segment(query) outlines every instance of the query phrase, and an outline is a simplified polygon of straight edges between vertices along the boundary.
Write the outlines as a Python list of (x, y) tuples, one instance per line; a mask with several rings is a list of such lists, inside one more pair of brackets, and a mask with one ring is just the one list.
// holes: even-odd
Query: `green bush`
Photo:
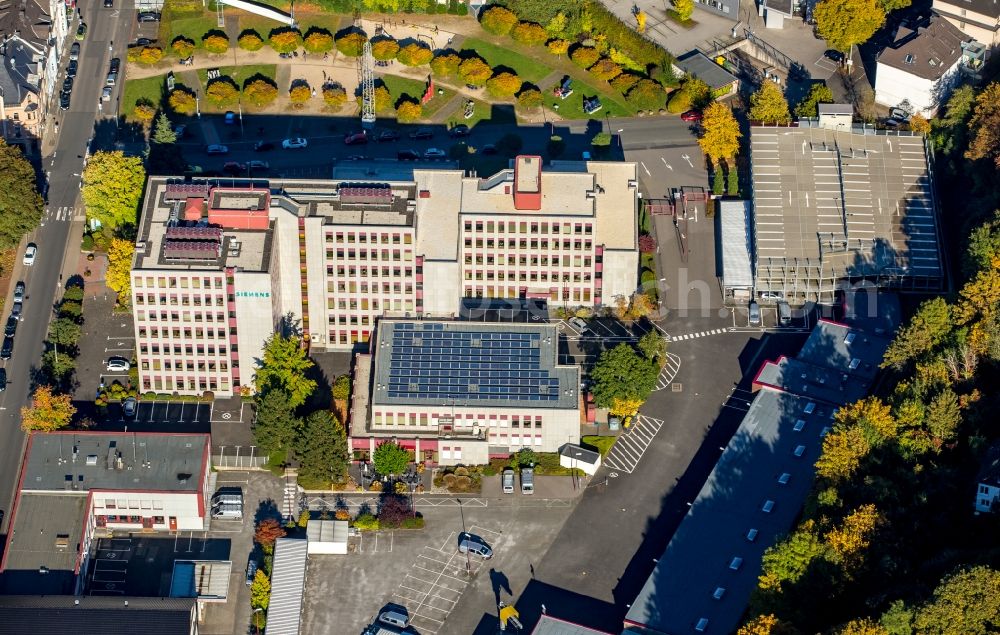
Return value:
[(657, 110), (663, 107), (666, 99), (666, 92), (660, 84), (654, 81), (647, 79), (642, 79), (631, 88), (626, 96), (626, 101), (635, 108), (639, 110)]
[(684, 90), (675, 90), (671, 95), (667, 105), (667, 109), (670, 113), (679, 114), (690, 110), (692, 105), (690, 93)]
[(415, 516), (404, 518), (401, 525), (403, 529), (422, 529), (425, 525), (425, 521), (423, 517), (419, 515)]
[(571, 52), (570, 57), (574, 64), (582, 68), (586, 69), (594, 65), (600, 57), (599, 51), (593, 47), (583, 46), (578, 46)]
[(724, 180), (721, 166), (716, 166), (713, 176), (712, 185), (714, 195), (721, 196), (724, 192)]
[(360, 531), (374, 531), (379, 529), (379, 520), (373, 515), (369, 513), (361, 514), (354, 520), (353, 526)]
[(81, 244), (81, 251), (93, 251), (94, 245), (94, 240), (92, 234), (84, 234)]
[(480, 23), (483, 29), (490, 33), (498, 35), (508, 35), (518, 22), (518, 18), (514, 13), (505, 7), (493, 6), (482, 12), (480, 19)]

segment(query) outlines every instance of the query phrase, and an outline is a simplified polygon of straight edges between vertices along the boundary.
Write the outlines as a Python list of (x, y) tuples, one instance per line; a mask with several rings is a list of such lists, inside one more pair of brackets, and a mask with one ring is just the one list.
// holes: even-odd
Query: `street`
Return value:
[[(124, 58), (128, 30), (134, 14), (131, 0), (118, 0), (115, 10), (103, 9), (98, 2), (87, 6), (82, 17), (89, 27), (87, 38), (82, 44), (78, 72), (70, 109), (65, 111), (54, 110), (59, 129), (55, 149), (42, 160), (42, 171), (47, 175), (47, 211), (40, 227), (25, 239), (38, 245), (38, 254), (33, 266), (23, 268), (19, 251), (13, 280), (23, 280), (26, 285), (23, 319), (17, 330), (13, 357), (4, 363), (9, 379), (7, 390), (0, 394), (0, 483), (4, 484), (0, 500), (0, 509), (5, 512), (4, 520), (9, 523), (13, 516), (10, 512), (25, 440), (20, 427), (20, 408), (28, 403), (29, 394), (39, 367), (53, 302), (61, 287), (64, 264), (76, 265), (66, 255), (78, 253), (79, 245), (67, 243), (74, 223), (82, 224), (84, 215), (80, 200), (80, 178), (89, 141), (95, 137), (98, 100), (112, 55)], [(109, 42), (114, 42), (114, 51), (109, 51)], [(63, 67), (69, 56), (64, 54)], [(39, 183), (43, 192), (46, 184)]]

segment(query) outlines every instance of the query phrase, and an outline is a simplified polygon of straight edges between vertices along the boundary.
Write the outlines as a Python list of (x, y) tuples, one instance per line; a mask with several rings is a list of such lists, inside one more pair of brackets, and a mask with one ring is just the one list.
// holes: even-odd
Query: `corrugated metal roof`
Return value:
[(749, 225), (749, 201), (733, 200), (719, 200), (718, 211), (720, 218), (722, 253), (723, 283), (726, 288), (753, 288), (753, 275), (751, 263), (752, 231)]
[(291, 538), (279, 538), (276, 543), (272, 568), (271, 587), (271, 595), (267, 615), (266, 635), (298, 635), (300, 626), (303, 592), (307, 563), (307, 540)]
[(26, 633), (43, 633), (47, 635), (130, 635), (139, 631), (146, 635), (190, 635), (194, 616), (194, 599), (81, 596), (14, 596), (0, 597), (0, 635), (22, 635)]
[(314, 542), (329, 542), (346, 544), (348, 540), (348, 522), (340, 520), (311, 519), (307, 526), (307, 536), (309, 541)]

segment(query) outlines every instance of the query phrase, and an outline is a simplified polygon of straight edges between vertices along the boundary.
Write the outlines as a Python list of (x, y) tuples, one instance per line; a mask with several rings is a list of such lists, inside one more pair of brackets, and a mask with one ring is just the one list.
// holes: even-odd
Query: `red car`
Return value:
[(354, 133), (349, 133), (345, 135), (344, 140), (345, 145), (351, 145), (368, 144), (368, 137), (365, 131)]
[(686, 122), (700, 122), (702, 119), (702, 115), (699, 111), (693, 110), (685, 112), (681, 115), (681, 119)]
[(246, 164), (233, 161), (231, 162), (226, 162), (223, 167), (223, 171), (228, 174), (239, 174), (245, 172), (247, 168)]

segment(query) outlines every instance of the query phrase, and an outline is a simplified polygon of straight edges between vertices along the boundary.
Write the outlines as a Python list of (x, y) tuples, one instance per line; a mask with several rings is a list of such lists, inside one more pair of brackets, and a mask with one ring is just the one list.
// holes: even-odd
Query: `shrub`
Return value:
[(396, 109), (397, 120), (401, 123), (411, 123), (417, 121), (423, 116), (422, 105), (418, 102), (407, 99), (403, 99), (398, 105)]
[(289, 98), (294, 108), (301, 108), (312, 98), (312, 88), (304, 81), (301, 81), (294, 83), (289, 92)]
[(642, 253), (654, 253), (657, 248), (657, 242), (653, 237), (647, 234), (644, 234), (639, 237), (638, 243), (639, 251)]
[(609, 58), (602, 58), (587, 70), (598, 79), (606, 81), (610, 81), (622, 73), (621, 67)]
[(358, 31), (349, 31), (338, 36), (335, 41), (337, 50), (345, 56), (353, 57), (357, 57), (361, 55), (363, 51), (364, 44), (367, 39), (365, 35)]
[(434, 56), (433, 51), (427, 46), (421, 43), (411, 42), (400, 49), (397, 56), (397, 60), (404, 65), (413, 67), (427, 64), (431, 62)]
[(569, 41), (562, 39), (552, 39), (547, 44), (547, 48), (550, 54), (560, 56), (565, 55), (568, 51), (571, 43)]
[(176, 88), (168, 95), (168, 104), (173, 112), (182, 115), (189, 116), (195, 114), (197, 106), (195, 95), (184, 88)]
[(517, 102), (520, 107), (526, 109), (531, 109), (540, 107), (543, 102), (543, 97), (540, 90), (533, 88), (523, 90), (517, 94)]
[(323, 87), (323, 98), (326, 104), (333, 108), (339, 109), (346, 103), (347, 97), (346, 90), (339, 84), (328, 84)]
[(402, 520), (402, 528), (407, 529), (422, 529), (425, 525), (425, 521), (423, 517), (419, 515), (415, 516), (410, 516)]
[(298, 49), (302, 42), (302, 36), (299, 30), (289, 27), (281, 27), (271, 31), (269, 37), (269, 44), (275, 52), (282, 53), (290, 53)]
[(501, 35), (508, 35), (519, 21), (517, 17), (513, 12), (506, 8), (498, 6), (493, 6), (482, 13), (480, 19), (480, 23), (483, 29), (490, 33)]
[(373, 515), (369, 513), (361, 514), (354, 520), (353, 526), (360, 531), (374, 531), (379, 529), (380, 525), (379, 520)]
[(565, 150), (565, 143), (561, 137), (557, 135), (553, 135), (547, 143), (546, 150), (548, 155), (552, 158), (557, 158), (562, 155)]
[(319, 29), (314, 27), (309, 29), (305, 35), (303, 42), (303, 46), (305, 50), (311, 53), (326, 53), (333, 50), (334, 42), (332, 34), (324, 29)]
[(570, 55), (571, 60), (578, 66), (585, 69), (595, 64), (600, 57), (600, 53), (595, 48), (586, 46), (579, 46), (574, 49)]
[(213, 30), (204, 35), (202, 41), (202, 48), (206, 51), (213, 54), (225, 54), (229, 48), (229, 40), (227, 35), (221, 31)]
[(510, 36), (515, 41), (527, 45), (539, 45), (545, 42), (548, 37), (547, 33), (541, 25), (531, 22), (521, 22), (511, 29)]
[(660, 84), (654, 81), (647, 79), (642, 79), (633, 86), (626, 95), (626, 101), (635, 108), (641, 110), (657, 110), (663, 107), (666, 97), (666, 92)]
[(468, 476), (469, 472), (468, 468), (463, 466), (459, 466), (455, 468), (454, 473), (457, 476)]
[(139, 51), (136, 62), (137, 61), (142, 64), (149, 65), (155, 64), (162, 60), (164, 54), (162, 48), (146, 46)]
[(442, 77), (447, 77), (457, 75), (462, 59), (453, 51), (449, 50), (441, 53), (434, 57), (430, 63), (431, 70), (436, 75)]
[(278, 90), (276, 85), (266, 77), (257, 75), (248, 79), (243, 88), (243, 94), (250, 105), (258, 108), (262, 108), (267, 106), (274, 102), (278, 95)]
[(667, 105), (667, 109), (670, 113), (679, 114), (690, 110), (692, 105), (690, 92), (682, 89), (680, 90), (675, 90), (671, 95)]
[(263, 40), (257, 32), (251, 29), (249, 29), (242, 32), (239, 36), (237, 41), (238, 47), (249, 52), (257, 51), (263, 48), (264, 44)]
[(239, 92), (238, 88), (231, 78), (224, 76), (213, 80), (209, 83), (206, 92), (206, 99), (212, 104), (218, 107), (225, 107), (237, 102)]
[(739, 186), (738, 173), (735, 166), (730, 166), (726, 178), (726, 188), (728, 196), (737, 196), (739, 193)]
[(393, 489), (396, 494), (401, 494), (401, 495), (409, 493), (409, 488), (407, 484), (400, 481), (401, 482), (396, 482)]
[(412, 516), (412, 511), (406, 498), (398, 495), (386, 495), (380, 500), (378, 508), (378, 519), (381, 527), (386, 528), (396, 528), (401, 526), (405, 518)]
[(629, 73), (622, 73), (609, 82), (613, 88), (623, 95), (627, 93), (631, 87), (635, 85), (641, 78), (640, 76)]
[(383, 488), (383, 485), (381, 481), (376, 480), (369, 484), (369, 491), (376, 492), (381, 492)]
[(508, 98), (513, 96), (520, 90), (523, 83), (521, 79), (515, 74), (507, 72), (502, 72), (488, 79), (485, 86), (492, 97), (499, 98)]
[(336, 510), (334, 516), (335, 520), (350, 520), (350, 510), (341, 508)]
[(452, 491), (465, 492), (470, 490), (473, 483), (471, 476), (456, 476), (453, 484), (449, 489)]
[(724, 193), (724, 189), (723, 173), (720, 165), (716, 165), (712, 181), (713, 194), (720, 196)]
[(492, 69), (482, 58), (474, 57), (462, 61), (459, 67), (459, 73), (463, 81), (469, 85), (478, 86), (482, 86), (489, 80), (492, 75)]
[(156, 114), (156, 108), (154, 104), (147, 99), (142, 99), (137, 101), (133, 110), (133, 117), (145, 126), (148, 126), (152, 121)]
[(375, 60), (382, 61), (388, 61), (396, 59), (400, 48), (398, 42), (394, 39), (387, 37), (382, 37), (372, 40), (372, 55)]
[(92, 234), (84, 234), (81, 243), (81, 251), (92, 251), (94, 246), (94, 242)]
[(195, 48), (195, 42), (192, 40), (183, 36), (178, 36), (172, 42), (171, 47), (176, 55), (181, 58), (187, 58), (192, 54)]

